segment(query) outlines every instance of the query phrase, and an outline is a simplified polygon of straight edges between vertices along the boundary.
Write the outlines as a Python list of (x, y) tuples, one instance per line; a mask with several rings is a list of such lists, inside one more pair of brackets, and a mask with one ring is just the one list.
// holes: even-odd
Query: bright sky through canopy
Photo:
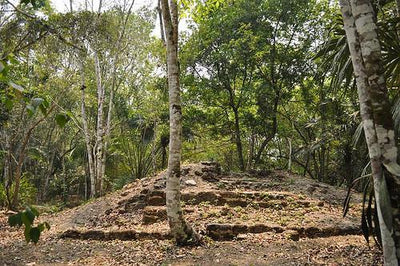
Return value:
[[(68, 0), (51, 0), (52, 5), (58, 10), (58, 11), (63, 12), (68, 10), (70, 5), (70, 1)], [(134, 9), (138, 9), (144, 6), (148, 6), (155, 7), (157, 2), (154, 0), (135, 0), (134, 7)], [(83, 8), (85, 4), (85, 0), (73, 0), (73, 8), (76, 9)], [(93, 2), (93, 9), (98, 10), (99, 0), (87, 0), (88, 4), (88, 7), (90, 10)], [(105, 7), (110, 6), (114, 2), (116, 1), (108, 0), (103, 0), (103, 4)]]

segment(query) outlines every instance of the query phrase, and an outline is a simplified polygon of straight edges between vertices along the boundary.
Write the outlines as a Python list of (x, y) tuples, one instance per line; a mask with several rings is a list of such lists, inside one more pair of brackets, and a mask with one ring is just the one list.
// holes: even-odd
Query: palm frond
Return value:
[(353, 135), (352, 140), (352, 146), (355, 148), (361, 139), (361, 136), (363, 132), (363, 122), (361, 121), (357, 127)]

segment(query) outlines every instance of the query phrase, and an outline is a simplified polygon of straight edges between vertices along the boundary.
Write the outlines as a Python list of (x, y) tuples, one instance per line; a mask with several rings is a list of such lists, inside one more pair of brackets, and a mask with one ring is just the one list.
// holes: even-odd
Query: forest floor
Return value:
[(361, 234), (360, 226), (361, 196), (353, 192), (351, 207), (346, 218), (342, 218), (342, 203), (346, 195), (346, 191), (283, 171), (256, 171), (238, 174), (223, 174), (216, 163), (204, 163), (183, 165), (181, 185), (183, 209), (186, 219), (203, 237), (203, 245), (196, 247), (175, 247), (169, 234), (165, 208), (165, 172), (131, 183), (120, 190), (77, 207), (52, 214), (41, 214), (40, 219), (51, 223), (51, 229), (44, 232), (37, 245), (24, 243), (23, 230), (8, 227), (6, 212), (0, 212), (0, 265), (184, 265), (382, 265), (382, 255), (371, 239), (369, 247)]

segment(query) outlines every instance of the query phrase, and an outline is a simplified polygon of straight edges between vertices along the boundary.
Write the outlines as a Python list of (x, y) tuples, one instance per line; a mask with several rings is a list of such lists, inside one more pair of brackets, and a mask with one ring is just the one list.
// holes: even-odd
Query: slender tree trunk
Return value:
[(104, 131), (105, 133), (103, 117), (104, 108), (105, 92), (102, 82), (100, 65), (98, 55), (96, 51), (94, 55), (95, 59), (95, 69), (97, 89), (98, 106), (97, 107), (97, 120), (96, 135), (95, 154), (96, 166), (95, 168), (96, 172), (97, 190), (96, 194), (102, 195), (103, 181), (103, 166), (103, 162), (104, 144)]
[[(102, 156), (101, 167), (101, 176), (103, 180), (105, 176), (106, 161), (107, 149), (111, 132), (111, 122), (112, 114), (113, 102), (114, 90), (111, 90), (110, 94), (107, 118), (105, 129), (104, 137), (103, 139), (104, 143), (104, 147)], [(103, 188), (103, 183), (102, 181), (101, 192), (102, 194)]]
[(154, 129), (152, 145), (151, 149), (152, 159), (152, 170), (154, 173), (157, 169), (157, 160), (156, 156), (157, 150), (157, 143), (156, 143), (158, 127), (158, 123), (156, 119), (154, 121)]
[(321, 149), (319, 153), (319, 167), (320, 171), (319, 176), (321, 177), (321, 181), (327, 182), (325, 169), (326, 167), (326, 145), (324, 142), (321, 146)]
[(237, 108), (233, 107), (231, 108), (233, 108), (235, 123), (235, 141), (237, 149), (238, 158), (239, 162), (239, 166), (241, 171), (245, 171), (245, 167), (243, 155), (243, 148), (241, 138), (240, 127), (239, 116)]
[[(399, 233), (396, 225), (399, 221), (397, 216), (399, 213), (397, 206), (392, 210), (389, 197), (393, 195), (391, 189), (387, 187), (386, 178), (398, 178), (392, 176), (384, 175), (383, 164), (392, 173), (397, 171), (397, 149), (394, 142), (393, 122), (391, 116), (386, 87), (380, 60), (380, 45), (377, 37), (372, 6), (370, 1), (356, 1), (340, 0), (340, 4), (348, 43), (355, 75), (360, 103), (360, 111), (363, 123), (364, 131), (368, 147), (374, 184), (375, 195), (383, 248), (385, 265), (398, 265), (399, 258), (398, 245), (398, 241)], [(394, 220), (393, 213), (396, 214)]]
[(256, 134), (252, 133), (250, 138), (249, 145), (249, 149), (247, 161), (247, 165), (246, 167), (247, 169), (251, 169), (253, 167), (253, 163), (252, 161), (254, 157), (254, 151), (255, 139), (255, 135)]
[(289, 148), (288, 155), (288, 171), (291, 171), (292, 165), (292, 140), (291, 138), (287, 138)]
[(86, 114), (85, 97), (85, 91), (86, 87), (85, 82), (85, 77), (84, 73), (83, 62), (81, 62), (81, 109), (82, 121), (86, 147), (86, 149), (88, 160), (88, 165), (90, 185), (90, 198), (92, 198), (96, 196), (96, 182), (95, 167), (95, 163), (93, 153), (93, 148), (91, 143), (90, 130), (89, 132), (88, 122)]
[(5, 132), (4, 136), (5, 144), (4, 149), (6, 152), (6, 156), (4, 157), (3, 170), (3, 177), (4, 187), (7, 188), (8, 186), (8, 182), (10, 181), (11, 165), (11, 146), (8, 134)]
[(188, 225), (183, 216), (180, 201), (180, 166), (181, 154), (182, 132), (182, 113), (180, 99), (179, 74), (178, 55), (178, 9), (175, 0), (161, 0), (162, 12), (166, 38), (168, 75), (169, 98), (170, 130), (169, 155), (167, 175), (166, 196), (167, 215), (171, 231), (177, 243), (182, 245), (192, 243), (197, 243), (199, 238), (195, 231)]
[(3, 174), (4, 182), (5, 193), (6, 191), (7, 206), (11, 206), (11, 195), (10, 190), (12, 182), (11, 176), (12, 170), (12, 166), (11, 162), (12, 156), (12, 148), (9, 137), (6, 131), (4, 133), (5, 141), (5, 145), (6, 155), (4, 158), (4, 170)]
[(44, 201), (47, 199), (47, 195), (50, 179), (52, 175), (53, 171), (55, 156), (56, 151), (54, 150), (52, 154), (49, 156), (51, 157), (49, 161), (49, 168), (47, 169), (47, 173), (45, 178), (45, 182), (44, 182), (42, 194), (41, 200)]

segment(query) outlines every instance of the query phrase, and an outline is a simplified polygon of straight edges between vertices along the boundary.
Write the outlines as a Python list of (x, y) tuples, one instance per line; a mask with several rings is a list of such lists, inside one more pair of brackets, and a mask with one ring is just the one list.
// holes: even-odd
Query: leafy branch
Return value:
[(33, 207), (27, 206), (25, 210), (16, 214), (12, 215), (8, 218), (8, 222), (10, 226), (15, 227), (20, 227), (23, 225), (25, 226), (24, 233), (25, 239), (28, 244), (31, 241), (36, 244), (38, 241), (42, 232), (46, 229), (50, 230), (50, 226), (48, 222), (39, 223), (37, 226), (33, 226), (35, 218), (39, 216), (39, 212)]

